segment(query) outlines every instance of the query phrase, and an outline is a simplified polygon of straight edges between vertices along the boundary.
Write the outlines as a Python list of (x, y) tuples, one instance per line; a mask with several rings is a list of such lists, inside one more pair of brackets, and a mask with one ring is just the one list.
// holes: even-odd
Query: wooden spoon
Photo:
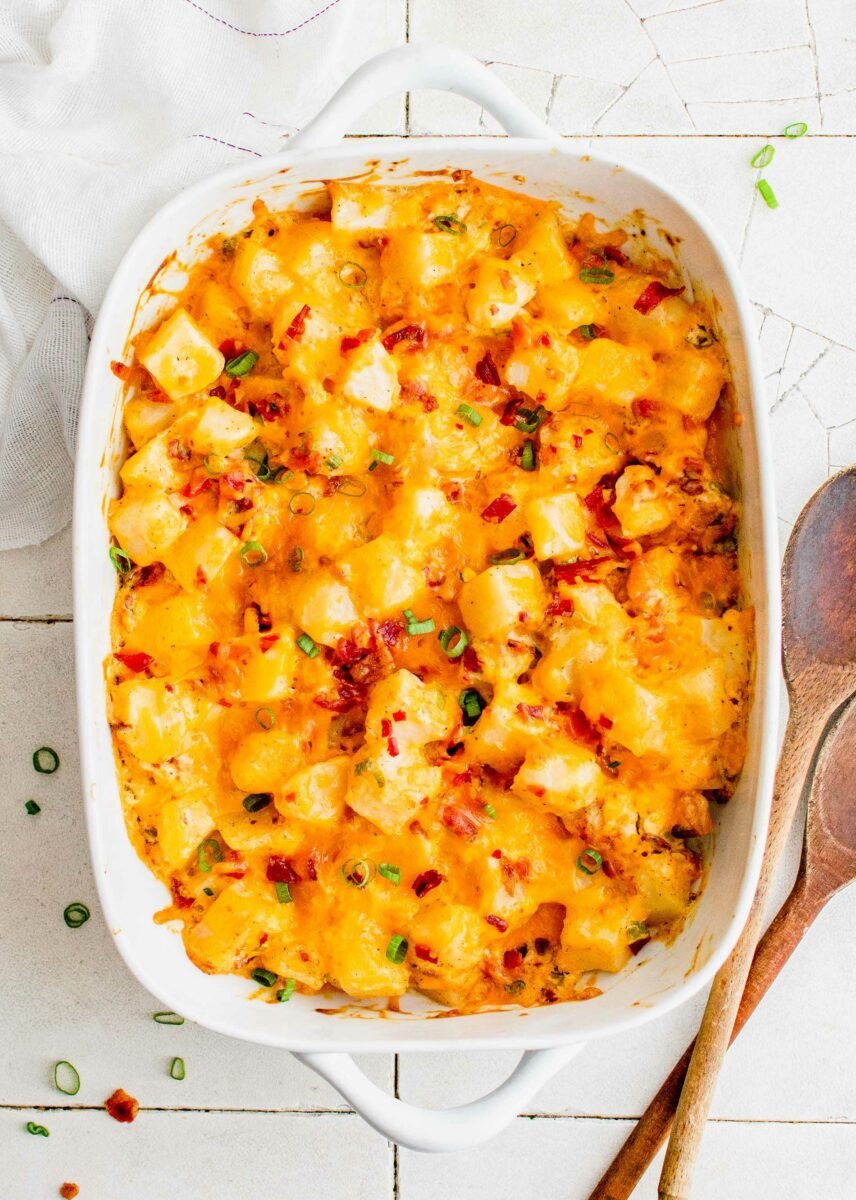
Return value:
[[(626, 1200), (666, 1137), (677, 1105), (672, 1138), (660, 1182), (660, 1200), (687, 1200), (692, 1171), (721, 1063), (728, 1046), (740, 1028), (734, 1024), (761, 930), (770, 889), (818, 742), (833, 713), (856, 691), (856, 467), (833, 476), (810, 500), (797, 520), (788, 545), (783, 568), (783, 659), (790, 700), (790, 713), (776, 777), (769, 830), (757, 893), (744, 931), (731, 955), (715, 977), (697, 1039), (678, 1063), (591, 1195), (589, 1200)], [(856, 844), (856, 801), (846, 819), (847, 804), (840, 800), (836, 822), (828, 825), (813, 819), (812, 854), (815, 869), (828, 860), (831, 868), (844, 848)], [(783, 943), (784, 955), (753, 1002), (749, 992), (746, 1020), (799, 938)], [(783, 934), (771, 926), (760, 970), (769, 970), (775, 938)], [(810, 903), (794, 896), (794, 923), (810, 910)], [(808, 856), (804, 874), (808, 885)]]

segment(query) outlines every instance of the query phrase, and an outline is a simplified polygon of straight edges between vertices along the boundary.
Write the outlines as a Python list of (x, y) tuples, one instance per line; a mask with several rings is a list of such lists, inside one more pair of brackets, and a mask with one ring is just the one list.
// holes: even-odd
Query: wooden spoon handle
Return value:
[(715, 976), (690, 1061), (674, 1120), (659, 1185), (660, 1200), (688, 1200), (694, 1166), (719, 1073), (732, 1034), (739, 1005), (762, 928), (767, 900), (775, 872), (780, 860), (817, 744), (830, 713), (829, 698), (819, 694), (792, 706), (776, 776), (769, 829), (758, 886), (746, 925), (731, 955)]
[[(588, 1200), (627, 1200), (662, 1145), (670, 1129), (694, 1046), (694, 1041), (679, 1059), (590, 1196)], [(827, 895), (806, 892), (805, 877), (801, 872), (794, 888), (759, 944), (738, 1010), (731, 1036), (733, 1042), (768, 990), (826, 901)]]

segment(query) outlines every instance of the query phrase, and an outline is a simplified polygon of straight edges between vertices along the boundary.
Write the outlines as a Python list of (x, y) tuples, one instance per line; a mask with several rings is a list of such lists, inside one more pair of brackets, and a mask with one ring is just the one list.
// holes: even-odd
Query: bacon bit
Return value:
[(529, 345), (529, 333), (526, 327), (521, 320), (515, 318), (512, 322), (512, 345), (515, 350), (522, 349)]
[(426, 331), (423, 325), (416, 324), (409, 324), (391, 332), (382, 339), (382, 344), (387, 351), (391, 353), (396, 346), (404, 341), (412, 341), (420, 346), (424, 345), (426, 338)]
[(523, 956), (518, 949), (509, 949), (504, 952), (503, 957), (503, 966), (505, 970), (512, 971), (517, 969), (523, 964)]
[(601, 862), (601, 869), (605, 876), (611, 879), (616, 877), (615, 871), (611, 864), (605, 859)]
[(445, 805), (441, 814), (441, 821), (451, 832), (468, 840), (474, 839), (478, 833), (479, 825), (472, 815), (462, 809), (452, 805)]
[(508, 927), (507, 922), (502, 918), (494, 914), (488, 914), (485, 918), (486, 922), (497, 929), (500, 932), (505, 932)]
[(591, 723), (583, 711), (576, 706), (565, 702), (558, 702), (556, 706), (557, 710), (567, 717), (569, 726), (573, 735), (580, 740), (591, 742), (597, 742), (599, 738)]
[(165, 573), (165, 566), (161, 563), (154, 563), (140, 568), (136, 581), (137, 587), (152, 585), (159, 582), (163, 577)]
[(650, 936), (645, 936), (629, 944), (629, 949), (634, 956), (638, 955), (640, 952), (651, 940)]
[(483, 520), (494, 523), (501, 523), (517, 506), (515, 502), (510, 495), (506, 493), (502, 493), (497, 497), (482, 511), (481, 516)]
[(337, 665), (344, 666), (351, 666), (364, 657), (368, 652), (366, 649), (362, 648), (352, 639), (340, 639), (333, 654), (333, 660)]
[(604, 729), (608, 731), (613, 728), (613, 721), (604, 714), (601, 714), (598, 718), (597, 723)]
[(582, 449), (583, 445), (583, 440), (582, 436), (578, 434), (574, 434), (572, 437), (573, 444), (576, 449)]
[(230, 359), (243, 352), (245, 345), (242, 341), (231, 338), (227, 338), (220, 343), (218, 348), (226, 359)]
[(505, 426), (512, 426), (519, 410), (524, 405), (524, 397), (518, 397), (507, 402), (500, 417), (500, 423)]
[(431, 950), (429, 946), (422, 944), (416, 944), (414, 947), (414, 954), (419, 959), (434, 964), (438, 963), (438, 956)]
[(502, 852), (500, 849), (496, 849), (491, 853), (491, 857), (498, 859), (502, 859)]
[(683, 286), (676, 288), (669, 288), (656, 280), (649, 283), (634, 303), (634, 309), (644, 315), (648, 314), (666, 298), (682, 294), (686, 290)]
[(501, 386), (501, 380), (498, 369), (489, 351), (487, 351), (479, 362), (475, 365), (475, 375), (483, 384), (494, 386)]
[(184, 505), (179, 508), (179, 512), (189, 518), (194, 516), (194, 511), (191, 505)]
[(220, 480), (221, 492), (224, 487), (238, 493), (243, 492), (247, 481), (240, 471), (230, 471), (223, 475)]
[(626, 265), (629, 261), (628, 256), (615, 246), (607, 245), (603, 247), (603, 254), (606, 259), (622, 266)]
[(197, 469), (193, 474), (190, 480), (181, 491), (181, 495), (188, 498), (193, 498), (205, 492), (206, 490), (216, 488), (218, 482), (213, 478), (203, 469)]
[(482, 669), (482, 665), (477, 653), (472, 646), (468, 646), (465, 650), (462, 659), (462, 664), (467, 671), (474, 673), (480, 673)]
[(406, 720), (406, 713), (400, 710), (396, 710), (392, 715), (395, 722), (402, 722)]
[(64, 1182), (59, 1189), (59, 1193), (63, 1200), (74, 1200), (79, 1194), (80, 1189), (76, 1183), (70, 1182)]
[(153, 660), (152, 656), (144, 652), (122, 651), (117, 651), (114, 656), (117, 659), (126, 667), (133, 672), (138, 673), (147, 669)]
[(390, 736), (392, 732), (392, 722), (386, 718), (381, 719), (381, 736), (386, 737)]
[(546, 616), (561, 616), (572, 615), (574, 611), (574, 602), (572, 598), (560, 597), (556, 597), (550, 603), (546, 611)]
[(317, 881), (318, 876), (317, 869), (319, 855), (317, 850), (312, 850), (307, 858), (306, 865), (306, 873), (308, 881)]
[(178, 461), (185, 462), (190, 460), (191, 456), (191, 452), (188, 446), (183, 443), (176, 437), (168, 443), (167, 449), (168, 455)]
[(359, 331), (357, 335), (353, 336), (344, 336), (341, 340), (340, 349), (343, 354), (349, 352), (362, 344), (372, 336), (374, 329), (367, 328)]
[(520, 715), (531, 719), (543, 720), (545, 716), (545, 711), (543, 706), (518, 703), (516, 708)]
[(614, 499), (607, 500), (603, 483), (599, 483), (584, 499), (584, 503), (602, 529), (613, 529), (620, 530), (620, 525), (612, 510)]
[(550, 950), (551, 944), (549, 939), (545, 937), (539, 937), (534, 939), (534, 947), (537, 954), (544, 955)]
[[(258, 399), (248, 404), (248, 410), (252, 416), (258, 415), (264, 421), (269, 423), (277, 418), (283, 410), (280, 403), (282, 396), (278, 393), (272, 393), (271, 395)], [(288, 411), (287, 404), (284, 411)]]
[(396, 737), (389, 737), (387, 744), (388, 755), (393, 758), (399, 756), (399, 749)]
[(193, 898), (186, 895), (183, 891), (180, 882), (173, 876), (170, 881), (170, 888), (174, 905), (179, 908), (188, 908), (192, 906), (194, 902)]
[(225, 387), (218, 385), (209, 390), (209, 395), (221, 399), (225, 399), (227, 393)]
[(430, 413), (437, 410), (439, 406), (438, 400), (432, 395), (427, 395), (421, 400), (425, 412)]
[(127, 365), (117, 360), (110, 361), (111, 372), (118, 378), (124, 381), (129, 376), (130, 369)]
[(594, 250), (590, 250), (582, 260), (581, 266), (589, 268), (602, 268), (605, 261), (604, 255), (600, 251)]
[[(302, 338), (305, 328), (306, 319), (310, 314), (311, 310), (309, 306), (304, 304), (294, 317), (291, 322), (286, 331), (284, 337), (296, 342), (299, 342)], [(280, 342), (279, 348), (285, 348), (284, 342)]]
[(544, 332), (546, 333), (542, 333), (538, 339), (538, 344), (544, 347), (551, 347), (552, 343), (551, 339), (548, 333)]
[(418, 898), (422, 898), (435, 888), (445, 881), (445, 876), (435, 869), (430, 869), (419, 874), (414, 880), (412, 884), (412, 889)]
[(572, 583), (579, 579), (589, 583), (595, 581), (590, 572), (601, 564), (612, 560), (604, 557), (585, 560), (579, 560), (573, 563), (553, 565), (554, 575), (558, 581)]
[(378, 623), (375, 627), (375, 632), (386, 646), (391, 649), (397, 645), (404, 631), (404, 627), (397, 621), (391, 619), (387, 619)]
[(289, 859), (279, 855), (271, 855), (268, 859), (266, 870), (266, 877), (270, 882), (296, 883), (301, 881), (301, 877)]
[(558, 999), (556, 992), (550, 988), (546, 988), (542, 990), (542, 996), (545, 1002), (549, 1004), (555, 1003)]
[(681, 491), (688, 495), (695, 496), (701, 494), (704, 490), (704, 485), (701, 480), (689, 477), (683, 480), (679, 485)]
[(105, 1108), (108, 1114), (119, 1123), (130, 1123), (134, 1121), (139, 1111), (139, 1102), (120, 1087), (105, 1102)]
[(261, 637), (259, 642), (260, 648), (262, 653), (266, 653), (279, 639), (279, 634), (268, 633)]
[(651, 418), (655, 412), (657, 407), (654, 401), (644, 397), (634, 399), (631, 405), (631, 409), (634, 416), (639, 420)]

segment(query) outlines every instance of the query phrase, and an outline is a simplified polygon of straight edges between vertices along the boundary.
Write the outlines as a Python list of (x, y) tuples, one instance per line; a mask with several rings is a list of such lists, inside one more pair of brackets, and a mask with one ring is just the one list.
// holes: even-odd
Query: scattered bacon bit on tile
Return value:
[(139, 1111), (139, 1102), (120, 1087), (105, 1102), (105, 1109), (112, 1118), (120, 1123), (130, 1123), (134, 1121)]
[(59, 1193), (63, 1200), (74, 1200), (79, 1194), (80, 1189), (76, 1183), (70, 1182), (64, 1182), (59, 1189)]

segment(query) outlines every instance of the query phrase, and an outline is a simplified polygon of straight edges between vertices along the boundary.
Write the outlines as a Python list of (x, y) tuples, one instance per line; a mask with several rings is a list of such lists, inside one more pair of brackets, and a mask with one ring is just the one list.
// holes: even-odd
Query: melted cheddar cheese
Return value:
[(727, 363), (706, 310), (666, 283), (668, 264), (628, 258), (623, 231), (598, 232), (591, 215), (570, 226), (554, 204), (490, 187), (462, 173), (404, 189), (359, 182), (330, 183), (327, 205), (312, 214), (256, 210), (252, 225), (234, 237), (216, 237), (165, 321), (137, 338), (125, 378), (124, 422), (131, 445), (109, 518), (120, 575), (107, 668), (110, 712), (129, 829), (144, 858), (170, 888), (188, 954), (202, 970), (250, 975), (281, 998), (333, 987), (355, 997), (398, 997), (411, 988), (465, 1011), (511, 1002), (532, 1005), (595, 995), (592, 972), (620, 970), (646, 940), (675, 932), (700, 888), (710, 799), (727, 799), (742, 765), (754, 635), (736, 564), (737, 509), (724, 464), (723, 430), (731, 420)]

